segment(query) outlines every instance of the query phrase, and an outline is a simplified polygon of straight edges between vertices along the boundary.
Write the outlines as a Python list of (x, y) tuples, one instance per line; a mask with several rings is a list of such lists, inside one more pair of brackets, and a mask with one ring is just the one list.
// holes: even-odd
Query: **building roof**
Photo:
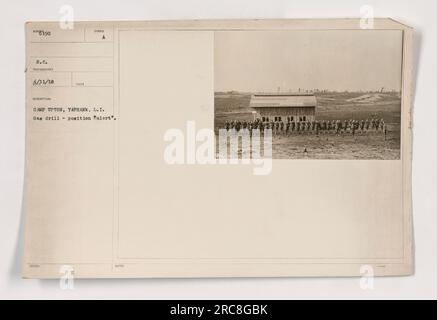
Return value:
[(316, 107), (317, 103), (316, 97), (312, 94), (256, 94), (251, 96), (250, 107), (253, 108), (266, 108), (289, 107)]

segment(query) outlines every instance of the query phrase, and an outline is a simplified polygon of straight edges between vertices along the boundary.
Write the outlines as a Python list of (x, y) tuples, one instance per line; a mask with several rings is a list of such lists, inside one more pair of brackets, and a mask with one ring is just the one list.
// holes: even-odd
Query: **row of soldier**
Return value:
[(231, 121), (225, 123), (225, 129), (239, 131), (243, 129), (264, 131), (266, 129), (271, 129), (276, 134), (280, 133), (285, 134), (298, 133), (335, 134), (350, 133), (354, 135), (357, 132), (368, 132), (370, 131), (379, 132), (377, 131), (386, 132), (386, 125), (383, 119), (371, 118), (373, 119), (359, 120), (334, 120), (330, 121), (320, 120), (322, 121), (288, 122), (278, 121), (264, 122), (259, 119), (252, 121)]

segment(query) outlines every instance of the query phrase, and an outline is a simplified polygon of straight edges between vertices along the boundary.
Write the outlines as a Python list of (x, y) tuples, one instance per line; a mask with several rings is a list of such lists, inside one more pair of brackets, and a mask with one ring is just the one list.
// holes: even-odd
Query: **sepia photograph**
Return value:
[[(272, 137), (272, 158), (279, 159), (400, 160), (401, 140), (401, 101), (403, 33), (399, 30), (340, 30), (308, 31), (294, 30), (290, 31), (216, 31), (215, 36), (215, 79), (214, 122), (216, 136), (220, 130), (238, 135), (246, 131), (252, 137), (255, 131), (262, 136), (268, 130)], [(238, 152), (240, 157), (244, 152), (240, 146)]]

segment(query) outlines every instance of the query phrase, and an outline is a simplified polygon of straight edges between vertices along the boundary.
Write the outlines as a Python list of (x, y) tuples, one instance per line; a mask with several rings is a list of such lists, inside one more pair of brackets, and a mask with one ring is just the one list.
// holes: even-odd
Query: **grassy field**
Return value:
[[(340, 135), (321, 135), (309, 134), (285, 136), (281, 134), (273, 137), (273, 158), (278, 159), (388, 159), (400, 159), (400, 137), (401, 101), (398, 93), (321, 93), (316, 95), (318, 103), (316, 114), (316, 120), (346, 120), (350, 119), (361, 120), (372, 118), (383, 118), (387, 125), (388, 131), (386, 139), (381, 132), (358, 133), (354, 137), (350, 134)], [(215, 93), (215, 132), (224, 127), (225, 122), (234, 120), (247, 121), (253, 120), (252, 110), (249, 106), (251, 94), (233, 93)]]

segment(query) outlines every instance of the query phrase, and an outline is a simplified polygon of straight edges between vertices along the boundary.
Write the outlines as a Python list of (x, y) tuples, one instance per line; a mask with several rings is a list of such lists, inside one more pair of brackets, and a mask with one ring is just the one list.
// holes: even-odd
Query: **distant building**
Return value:
[(276, 121), (291, 122), (298, 122), (315, 121), (317, 101), (315, 95), (311, 93), (291, 93), (287, 94), (256, 94), (251, 96), (250, 107), (256, 111), (255, 116), (258, 119), (264, 122)]

